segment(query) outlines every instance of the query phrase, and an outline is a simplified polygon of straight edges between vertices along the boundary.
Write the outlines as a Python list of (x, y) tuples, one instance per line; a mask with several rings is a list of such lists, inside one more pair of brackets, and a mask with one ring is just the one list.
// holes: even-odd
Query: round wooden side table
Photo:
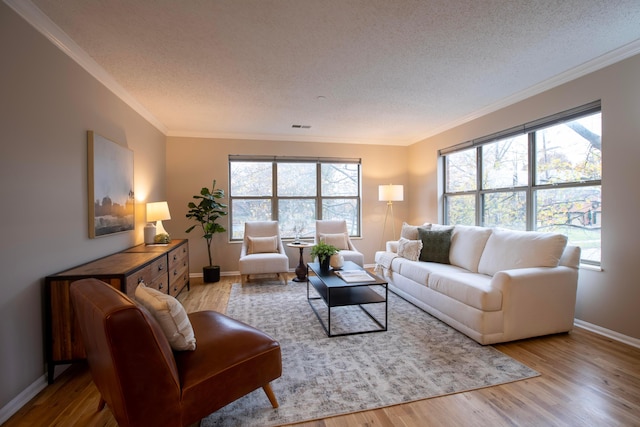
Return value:
[(307, 282), (307, 270), (306, 266), (304, 262), (303, 253), (305, 248), (313, 247), (315, 245), (312, 243), (304, 242), (292, 243), (288, 243), (287, 246), (293, 248), (299, 248), (300, 256), (299, 263), (295, 270), (296, 277), (291, 280), (297, 282)]

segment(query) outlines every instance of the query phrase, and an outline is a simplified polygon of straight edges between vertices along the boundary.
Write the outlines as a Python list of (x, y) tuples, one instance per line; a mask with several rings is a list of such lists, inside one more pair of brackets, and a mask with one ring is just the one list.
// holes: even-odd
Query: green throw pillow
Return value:
[(421, 261), (449, 264), (449, 252), (451, 244), (451, 237), (453, 228), (441, 230), (430, 230), (420, 227), (419, 226), (418, 231), (419, 237), (423, 244), (419, 259)]

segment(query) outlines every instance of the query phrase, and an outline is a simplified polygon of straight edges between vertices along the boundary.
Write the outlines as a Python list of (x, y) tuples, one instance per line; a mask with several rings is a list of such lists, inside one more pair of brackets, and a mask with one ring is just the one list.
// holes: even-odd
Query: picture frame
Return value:
[(89, 233), (90, 239), (135, 230), (135, 218), (134, 175), (133, 151), (114, 142), (92, 131), (87, 131), (88, 159), (88, 191)]

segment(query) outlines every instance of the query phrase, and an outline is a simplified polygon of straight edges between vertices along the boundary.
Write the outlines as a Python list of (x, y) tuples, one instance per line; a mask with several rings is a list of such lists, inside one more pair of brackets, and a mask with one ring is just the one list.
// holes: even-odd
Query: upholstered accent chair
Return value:
[(324, 242), (336, 246), (342, 255), (345, 261), (351, 261), (362, 267), (364, 266), (364, 258), (363, 254), (359, 252), (352, 242), (349, 237), (346, 220), (316, 220), (316, 231), (315, 242)]
[(72, 283), (70, 293), (73, 307), (81, 333), (92, 377), (102, 397), (98, 409), (102, 410), (106, 403), (120, 426), (189, 426), (246, 394), (262, 387), (273, 407), (277, 408), (278, 404), (269, 383), (281, 376), (282, 368), (280, 344), (266, 334), (250, 326), (214, 311), (201, 311), (187, 314), (195, 337), (195, 350), (173, 351), (164, 330), (154, 315), (143, 306), (108, 284), (97, 279), (84, 279)]
[(286, 284), (289, 267), (289, 261), (280, 237), (278, 221), (249, 221), (245, 223), (243, 243), (239, 260), (239, 269), (241, 277), (241, 283), (244, 284), (249, 280), (251, 275), (275, 274), (279, 278)]

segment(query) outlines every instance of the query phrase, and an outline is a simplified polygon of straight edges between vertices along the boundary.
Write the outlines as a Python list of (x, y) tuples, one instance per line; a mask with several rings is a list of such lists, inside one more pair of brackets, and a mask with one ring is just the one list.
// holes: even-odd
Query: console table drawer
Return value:
[(130, 275), (126, 279), (126, 293), (128, 296), (133, 298), (135, 294), (135, 290), (139, 283), (143, 282), (147, 285), (151, 285), (153, 278), (151, 265), (145, 267), (138, 270)]

